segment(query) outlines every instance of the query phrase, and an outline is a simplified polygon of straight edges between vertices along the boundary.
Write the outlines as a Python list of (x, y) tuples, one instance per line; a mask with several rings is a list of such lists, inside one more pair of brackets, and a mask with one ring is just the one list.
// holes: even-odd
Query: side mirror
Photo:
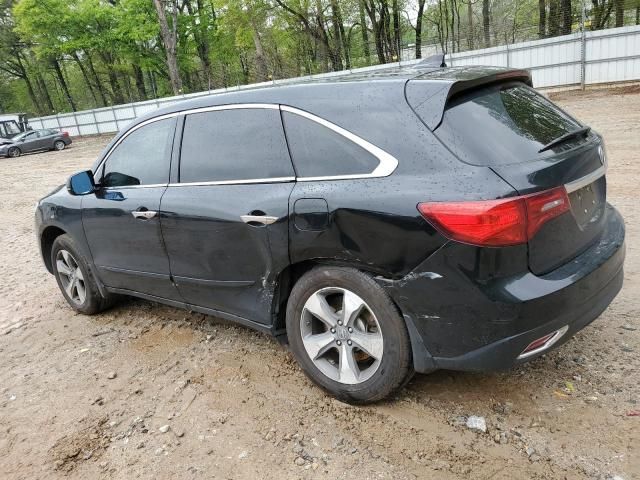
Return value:
[(92, 193), (95, 191), (95, 185), (93, 176), (93, 172), (91, 170), (87, 170), (75, 174), (70, 177), (67, 182), (67, 189), (71, 195), (84, 195)]

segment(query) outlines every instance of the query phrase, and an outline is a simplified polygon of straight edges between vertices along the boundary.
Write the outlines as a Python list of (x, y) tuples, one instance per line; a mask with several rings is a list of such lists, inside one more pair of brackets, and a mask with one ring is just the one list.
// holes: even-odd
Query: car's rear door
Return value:
[(181, 300), (170, 278), (169, 261), (163, 244), (160, 226), (160, 201), (169, 181), (171, 154), (175, 130), (176, 118), (167, 118), (144, 124), (131, 132), (115, 146), (95, 173), (98, 188), (95, 193), (82, 197), (82, 219), (85, 232), (95, 265), (102, 280), (108, 287), (116, 288), (174, 300)]
[(187, 114), (183, 118), (179, 169), (172, 170), (172, 181), (162, 199), (162, 232), (170, 261), (172, 277), (187, 304), (227, 313), (266, 325), (272, 323), (270, 315), (276, 276), (288, 263), (288, 201), (295, 179), (277, 105), (230, 105)]
[(36, 132), (38, 137), (34, 141), (32, 146), (33, 150), (43, 150), (52, 148), (52, 142), (53, 144), (52, 135), (53, 131), (49, 130), (40, 130)]

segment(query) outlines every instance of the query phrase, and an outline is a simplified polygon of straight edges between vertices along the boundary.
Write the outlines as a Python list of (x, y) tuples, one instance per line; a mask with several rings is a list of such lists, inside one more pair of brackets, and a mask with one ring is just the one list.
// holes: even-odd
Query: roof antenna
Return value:
[(422, 68), (427, 66), (443, 68), (447, 66), (445, 62), (445, 54), (437, 54), (430, 56), (415, 65)]

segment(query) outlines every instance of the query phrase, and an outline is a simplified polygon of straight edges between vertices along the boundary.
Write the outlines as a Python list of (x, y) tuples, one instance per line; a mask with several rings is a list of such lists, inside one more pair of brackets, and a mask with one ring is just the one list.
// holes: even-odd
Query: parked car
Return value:
[(110, 305), (116, 294), (130, 295), (225, 318), (286, 340), (299, 364), (315, 383), (338, 398), (357, 403), (380, 400), (406, 383), (413, 373), (443, 369), (482, 371), (505, 369), (539, 356), (560, 344), (598, 317), (622, 288), (624, 252), (624, 219), (606, 200), (606, 157), (602, 138), (534, 90), (527, 71), (476, 67), (440, 68), (427, 66), (218, 95), (182, 102), (144, 116), (116, 136), (90, 170), (79, 173), (40, 201), (35, 212), (39, 244), (47, 270), (54, 275), (66, 300), (78, 313), (95, 314)]
[(31, 130), (20, 133), (8, 139), (0, 140), (0, 156), (14, 157), (18, 157), (22, 154), (46, 150), (55, 150), (59, 151), (63, 150), (73, 142), (67, 132), (61, 132), (50, 129), (43, 129), (41, 130)]

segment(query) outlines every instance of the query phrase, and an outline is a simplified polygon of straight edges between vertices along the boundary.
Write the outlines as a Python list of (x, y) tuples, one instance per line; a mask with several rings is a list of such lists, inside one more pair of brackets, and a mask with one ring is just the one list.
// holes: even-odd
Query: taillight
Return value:
[(61, 132), (63, 136), (68, 137), (69, 137), (69, 133), (67, 131), (63, 131)]
[(422, 216), (444, 235), (456, 241), (482, 246), (507, 246), (525, 243), (534, 236), (543, 224), (569, 210), (570, 206), (565, 187), (559, 187), (534, 194), (498, 200), (462, 202), (438, 202), (418, 204), (418, 209)]

